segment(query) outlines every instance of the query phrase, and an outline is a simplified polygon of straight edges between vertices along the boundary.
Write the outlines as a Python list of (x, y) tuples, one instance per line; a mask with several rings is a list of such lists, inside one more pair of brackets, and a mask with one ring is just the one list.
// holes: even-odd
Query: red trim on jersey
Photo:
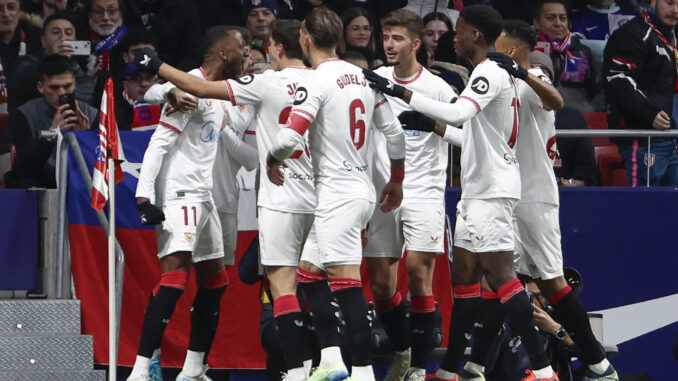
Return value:
[(401, 304), (402, 300), (402, 297), (399, 291), (396, 290), (396, 292), (394, 296), (388, 300), (380, 301), (375, 300), (375, 305), (377, 312), (387, 312), (391, 311)]
[(183, 291), (188, 280), (189, 273), (185, 271), (169, 271), (161, 274), (160, 280), (153, 290), (153, 295), (156, 295), (160, 288), (161, 287), (166, 287), (175, 288)]
[(208, 78), (203, 68), (201, 67), (198, 68), (203, 77), (203, 79), (208, 80)]
[(391, 181), (401, 183), (403, 182), (405, 174), (405, 169), (404, 167), (400, 168), (396, 168), (392, 167), (391, 170)]
[(467, 285), (458, 285), (453, 287), (452, 292), (453, 298), (459, 298), (463, 299), (468, 298), (473, 298), (480, 297), (481, 293), (481, 286), (480, 282), (475, 284)]
[(197, 276), (197, 283), (199, 288), (208, 289), (216, 289), (228, 286), (229, 284), (229, 277), (225, 269), (224, 269), (212, 274), (204, 276)]
[(230, 101), (233, 106), (236, 106), (235, 97), (231, 86), (228, 80), (224, 80), (225, 85), (226, 83), (227, 90), (229, 94)]
[(419, 78), (423, 71), (424, 67), (421, 65), (419, 65), (419, 68), (414, 78), (405, 81), (400, 79), (395, 75), (395, 70), (392, 74), (392, 76), (395, 81), (396, 82), (400, 84), (409, 84), (414, 82)]
[(572, 289), (569, 285), (564, 287), (551, 296), (550, 301), (550, 303), (553, 307), (572, 291)]
[(433, 295), (428, 295), (424, 296), (415, 296), (411, 298), (411, 302), (410, 311), (414, 313), (430, 313), (435, 311), (435, 299)]
[(379, 102), (375, 105), (374, 109), (376, 109), (385, 103), (387, 103), (387, 99), (383, 99), (383, 100)]
[(518, 278), (515, 278), (507, 282), (498, 288), (497, 294), (499, 297), (501, 303), (503, 304), (516, 295), (524, 291), (524, 287)]
[(481, 112), (481, 109), (478, 103), (473, 99), (466, 96), (460, 96), (459, 99), (465, 99), (471, 102), (475, 105), (476, 108), (478, 113)]
[(310, 113), (304, 110), (298, 109), (293, 109), (291, 112), (291, 114), (297, 114), (309, 120), (309, 122), (313, 122), (315, 119), (315, 117)]
[(303, 136), (306, 131), (311, 123), (308, 119), (296, 113), (292, 113), (289, 118), (286, 127), (291, 129)]
[(362, 288), (362, 283), (359, 279), (345, 278), (337, 278), (329, 281), (329, 285), (332, 292), (334, 292), (351, 288)]
[(181, 134), (181, 131), (177, 128), (165, 122), (161, 121), (158, 122), (159, 125), (167, 128), (177, 133), (177, 134)]
[(296, 312), (300, 312), (300, 306), (296, 295), (289, 294), (283, 295), (273, 300), (274, 318), (280, 317), (279, 316)]
[(254, 130), (245, 130), (245, 135), (256, 135), (256, 131)]
[(306, 70), (312, 70), (312, 68), (299, 66), (288, 66), (287, 68), (299, 69)]

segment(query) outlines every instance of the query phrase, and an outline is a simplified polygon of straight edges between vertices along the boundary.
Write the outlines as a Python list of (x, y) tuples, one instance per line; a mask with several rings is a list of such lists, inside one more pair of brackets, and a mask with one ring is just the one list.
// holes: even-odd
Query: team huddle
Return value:
[[(160, 61), (151, 49), (138, 49), (134, 64), (169, 81), (148, 91), (145, 99), (164, 104), (161, 119), (145, 154), (136, 195), (143, 224), (157, 225), (161, 276), (146, 310), (138, 354), (129, 380), (162, 380), (159, 343), (193, 265), (198, 288), (192, 311), (190, 340), (183, 369), (176, 380), (209, 380), (206, 362), (219, 320), (220, 301), (229, 281), (224, 265), (233, 264), (237, 229), (237, 189), (234, 176), (238, 167), (259, 168), (258, 211), (260, 262), (270, 285), (277, 340), (283, 354), (288, 381), (375, 380), (372, 364), (373, 347), (367, 303), (362, 288), (360, 265), (365, 259), (378, 317), (396, 353), (384, 380), (483, 380), (491, 343), (507, 320), (513, 335), (519, 335), (532, 363), (523, 380), (558, 380), (536, 331), (531, 302), (515, 270), (533, 277), (562, 319), (559, 334), (571, 338), (581, 350), (587, 380), (619, 380), (592, 333), (585, 310), (564, 279), (558, 220), (558, 191), (552, 169), (555, 156), (554, 111), (562, 107), (562, 98), (539, 69), (530, 69), (528, 56), (537, 39), (525, 22), (505, 21), (490, 7), (470, 5), (461, 11), (454, 43), (458, 55), (469, 60), (475, 69), (461, 94), (416, 62), (424, 27), (418, 15), (406, 10), (394, 10), (381, 20), (387, 65), (370, 72), (364, 61), (337, 58), (336, 51), (343, 26), (337, 14), (323, 7), (312, 10), (303, 22), (282, 19), (273, 23), (269, 52), (272, 70), (242, 77), (243, 41), (238, 28), (213, 27), (203, 39), (203, 65), (187, 74)], [(445, 190), (448, 144), (461, 145), (461, 199), (458, 203), (453, 245), (450, 251), (453, 304), (448, 350), (437, 374), (426, 376), (426, 367), (434, 340), (435, 300), (433, 293), (433, 273), (436, 256), (445, 252)], [(410, 298), (408, 305), (396, 288), (399, 260), (405, 257)], [(296, 290), (300, 287), (310, 308), (314, 330), (307, 331)], [(251, 124), (256, 125), (256, 149), (244, 143), (239, 134)], [(350, 358), (344, 358), (340, 349), (340, 315)], [(312, 371), (312, 338), (319, 345), (320, 359)], [(473, 338), (470, 360), (461, 368), (469, 336)], [(184, 106), (189, 94), (197, 97), (192, 107)]]

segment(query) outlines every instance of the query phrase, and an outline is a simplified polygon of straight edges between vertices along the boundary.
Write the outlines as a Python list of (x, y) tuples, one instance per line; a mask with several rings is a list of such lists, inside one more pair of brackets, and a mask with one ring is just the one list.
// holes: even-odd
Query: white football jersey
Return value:
[[(403, 184), (403, 199), (430, 200), (440, 201), (444, 199), (448, 151), (448, 145), (435, 133), (424, 132), (405, 129), (406, 157), (405, 162), (406, 174)], [(429, 98), (444, 102), (450, 102), (456, 95), (451, 87), (443, 80), (421, 66), (416, 74), (409, 78), (397, 78), (393, 66), (385, 66), (374, 71), (379, 75)], [(413, 109), (400, 98), (386, 96), (393, 111), (396, 116)], [(384, 143), (380, 142), (376, 149), (375, 159), (383, 163), (379, 166), (387, 171), (391, 168)], [(388, 172), (383, 175), (388, 179)]]
[[(220, 101), (212, 99), (198, 99), (198, 106), (192, 110), (185, 113), (179, 112), (168, 104), (163, 107), (161, 118), (145, 153), (140, 173), (136, 196), (149, 198), (153, 202), (162, 204), (163, 200), (167, 201), (179, 198), (185, 198), (198, 201), (211, 200), (212, 178), (212, 170), (218, 146), (219, 134), (224, 116)], [(194, 69), (188, 73), (206, 79), (201, 69)]]
[[(296, 91), (292, 113), (305, 118), (312, 123), (309, 129), (309, 142), (316, 184), (316, 194), (318, 199), (338, 199), (357, 198), (376, 202), (376, 194), (370, 175), (367, 153), (371, 138), (369, 131), (375, 109), (381, 107), (389, 107), (385, 98), (371, 88), (359, 67), (338, 59), (328, 59), (320, 64), (301, 81)], [(389, 116), (393, 117), (389, 109)]]
[(256, 137), (259, 154), (260, 176), (257, 205), (278, 211), (296, 213), (313, 213), (315, 208), (315, 191), (309, 147), (299, 145), (291, 157), (286, 160), (285, 181), (283, 186), (277, 186), (270, 181), (265, 170), (267, 156), (280, 129), (284, 127), (292, 108), (293, 96), (300, 80), (311, 73), (312, 69), (301, 67), (288, 67), (279, 71), (268, 70), (261, 74), (244, 76), (238, 79), (225, 81), (230, 95), (231, 100), (234, 105), (254, 105), (256, 113)]
[[(517, 84), (520, 103), (520, 120), (517, 147), (517, 154), (520, 164), (520, 169), (522, 189), (521, 202), (543, 202), (558, 205), (559, 197), (553, 166), (558, 154), (556, 145), (555, 124), (555, 112), (544, 108), (540, 98), (535, 92), (525, 81), (517, 80)], [(551, 82), (540, 68), (533, 68), (528, 71), (546, 82)]]
[(521, 193), (520, 177), (515, 145), (517, 138), (519, 123), (519, 103), (515, 80), (494, 62), (487, 58), (475, 67), (470, 78), (469, 83), (456, 102), (471, 102), (476, 108), (477, 114), (463, 127), (463, 141), (461, 157), (461, 176), (462, 198), (473, 199), (505, 198), (520, 199)]

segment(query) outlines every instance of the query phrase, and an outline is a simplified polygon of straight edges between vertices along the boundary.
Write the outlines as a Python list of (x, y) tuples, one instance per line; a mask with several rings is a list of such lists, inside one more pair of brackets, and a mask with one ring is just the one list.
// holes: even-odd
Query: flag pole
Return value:
[[(109, 320), (109, 381), (116, 381), (117, 371), (117, 356), (118, 354), (116, 310), (116, 290), (115, 279), (116, 281), (115, 266), (116, 261), (115, 254), (115, 231), (116, 227), (115, 222), (115, 160), (109, 157), (108, 162), (108, 179), (109, 201), (109, 219), (108, 242), (108, 290), (109, 298), (108, 302)], [(114, 110), (106, 110), (110, 113)]]

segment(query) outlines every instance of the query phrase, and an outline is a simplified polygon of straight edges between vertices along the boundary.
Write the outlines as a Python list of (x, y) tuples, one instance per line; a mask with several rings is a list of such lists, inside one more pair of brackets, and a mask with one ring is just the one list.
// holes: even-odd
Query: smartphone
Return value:
[(72, 41), (62, 41), (66, 44), (69, 45), (74, 48), (73, 49), (72, 55), (90, 55), (91, 53), (91, 45), (90, 41), (80, 40), (74, 40)]
[(58, 99), (58, 102), (59, 106), (66, 104), (68, 104), (70, 109), (74, 112), (76, 111), (75, 100), (75, 95), (72, 93), (68, 94), (61, 94)]

